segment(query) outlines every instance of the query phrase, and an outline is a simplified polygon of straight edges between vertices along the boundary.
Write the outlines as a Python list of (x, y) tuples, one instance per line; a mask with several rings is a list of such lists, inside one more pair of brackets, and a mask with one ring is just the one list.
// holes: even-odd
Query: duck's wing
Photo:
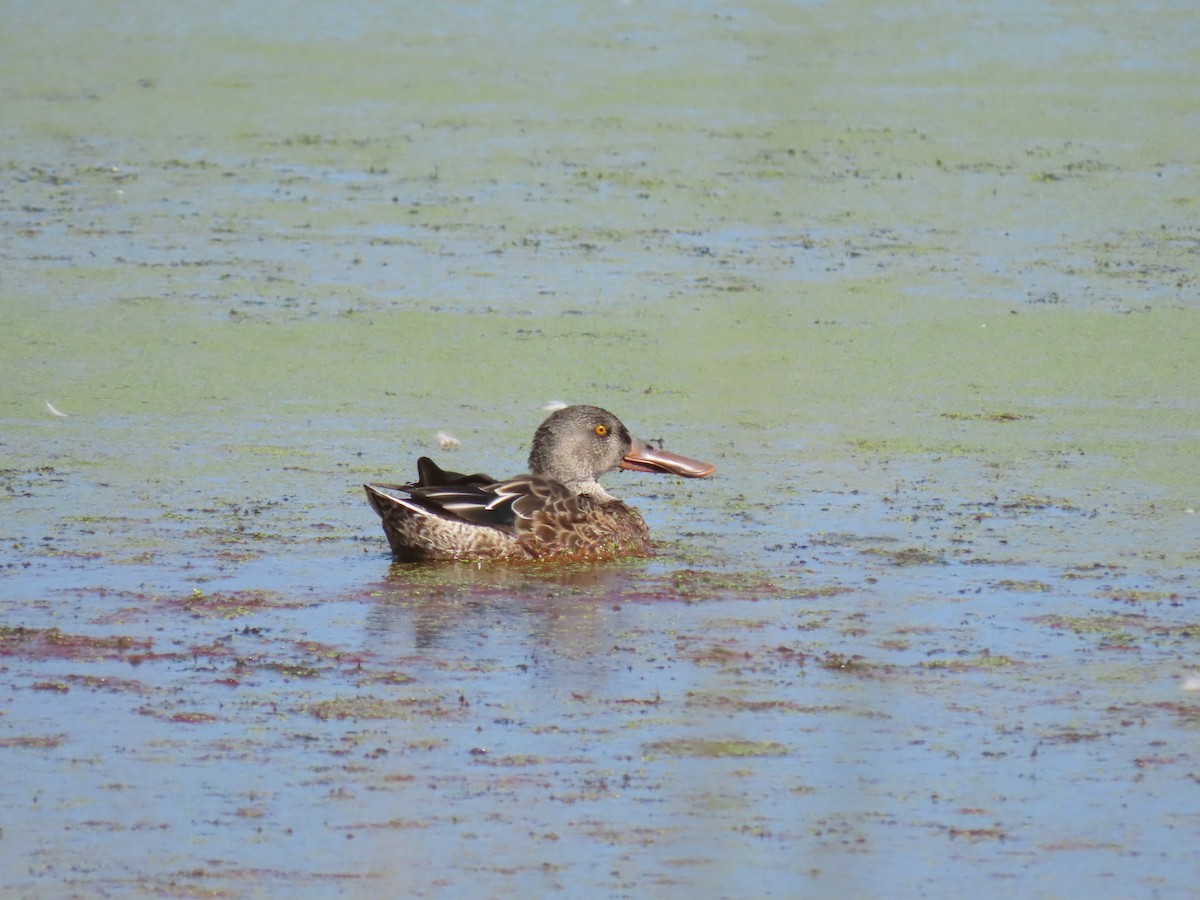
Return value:
[(488, 485), (498, 483), (496, 479), (484, 473), (476, 473), (468, 475), (442, 469), (428, 457), (420, 457), (417, 462), (418, 470), (418, 480), (414, 487), (439, 487), (475, 485)]
[(522, 475), (500, 482), (481, 483), (476, 476), (462, 476), (448, 484), (425, 485), (419, 484), (407, 486), (403, 490), (411, 497), (411, 502), (430, 514), (456, 518), (470, 523), (497, 528), (510, 534), (515, 533), (520, 526), (520, 520), (532, 520), (539, 512), (557, 502), (569, 499), (573, 496), (567, 488), (554, 480), (532, 475)]
[(369, 486), (385, 491), (407, 493), (414, 489), (423, 488), (469, 486), (474, 485), (483, 486), (495, 484), (498, 480), (485, 473), (464, 474), (441, 468), (428, 457), (420, 457), (417, 462), (418, 470), (418, 481), (411, 483), (395, 483), (373, 482)]

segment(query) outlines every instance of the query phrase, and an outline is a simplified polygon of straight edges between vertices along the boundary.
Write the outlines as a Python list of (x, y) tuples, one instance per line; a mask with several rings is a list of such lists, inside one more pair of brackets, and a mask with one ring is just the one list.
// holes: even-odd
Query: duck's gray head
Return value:
[(596, 406), (578, 405), (559, 409), (544, 421), (535, 433), (529, 459), (531, 473), (559, 481), (578, 493), (604, 493), (595, 481), (602, 475), (619, 467), (636, 471), (674, 474), (686, 477), (706, 477), (716, 471), (714, 466), (656, 448), (630, 434), (625, 425), (611, 413)]

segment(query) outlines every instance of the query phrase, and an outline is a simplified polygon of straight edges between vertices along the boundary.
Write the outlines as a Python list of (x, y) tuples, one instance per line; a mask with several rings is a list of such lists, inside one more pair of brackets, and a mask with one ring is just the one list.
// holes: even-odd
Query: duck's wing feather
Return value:
[(468, 475), (444, 469), (440, 467), (429, 458), (423, 456), (418, 459), (418, 480), (414, 486), (421, 487), (436, 487), (476, 485), (481, 486), (498, 483), (496, 479), (484, 473), (476, 473)]
[(482, 483), (472, 476), (443, 485), (410, 485), (403, 488), (413, 502), (432, 514), (449, 516), (475, 524), (496, 528), (511, 534), (516, 532), (520, 526), (519, 520), (531, 520), (542, 510), (556, 502), (569, 499), (573, 496), (567, 488), (556, 481), (533, 475), (522, 475), (500, 482)]
[[(417, 462), (418, 470), (418, 481), (410, 483), (395, 483), (373, 482), (366, 486), (386, 494), (403, 493), (411, 495), (415, 490), (436, 489), (469, 489), (475, 487), (485, 487), (496, 484), (498, 480), (485, 473), (464, 474), (441, 468), (428, 457), (420, 457)], [(393, 496), (392, 498), (417, 511), (421, 511), (408, 501)], [(425, 511), (437, 514), (436, 504)]]

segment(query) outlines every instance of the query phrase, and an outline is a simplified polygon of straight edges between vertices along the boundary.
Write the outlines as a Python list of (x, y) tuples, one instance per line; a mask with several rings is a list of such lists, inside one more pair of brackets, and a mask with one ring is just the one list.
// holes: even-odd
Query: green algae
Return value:
[(925, 661), (920, 664), (922, 668), (938, 671), (962, 672), (1006, 669), (1017, 664), (1012, 658), (986, 653), (978, 656), (954, 659), (932, 660)]
[(1125, 589), (1108, 592), (1106, 596), (1113, 601), (1134, 605), (1167, 603), (1173, 605), (1179, 605), (1185, 598), (1178, 592), (1158, 590)]
[(941, 553), (931, 551), (924, 548), (909, 547), (904, 549), (894, 550), (882, 548), (866, 548), (860, 551), (862, 553), (881, 557), (887, 560), (890, 565), (898, 567), (929, 565), (946, 565), (947, 561)]
[(1117, 641), (1126, 642), (1131, 640), (1130, 636), (1133, 631), (1141, 631), (1144, 627), (1144, 620), (1140, 617), (1107, 615), (1080, 616), (1046, 615), (1034, 620), (1051, 628), (1068, 630), (1078, 635), (1095, 635), (1107, 641)]
[(481, 748), (477, 748), (471, 751), (477, 764), (501, 768), (520, 768), (540, 766), (546, 764), (547, 760), (543, 757), (529, 754), (502, 756), (493, 756)]
[(43, 750), (56, 748), (64, 742), (66, 735), (28, 735), (22, 736), (0, 738), (0, 749), (28, 749)]
[(1033, 419), (1035, 416), (1008, 412), (972, 413), (944, 412), (940, 414), (943, 418), (962, 421), (1012, 422)]
[(768, 713), (782, 713), (826, 715), (846, 710), (832, 706), (808, 706), (799, 704), (793, 701), (764, 699), (758, 700), (741, 697), (732, 697), (720, 695), (711, 695), (699, 692), (691, 692), (688, 697), (688, 705), (737, 712)]
[(452, 714), (451, 710), (442, 708), (438, 701), (413, 698), (392, 699), (368, 696), (358, 696), (321, 701), (308, 705), (306, 709), (307, 714), (319, 720), (374, 720), (409, 719), (416, 715), (441, 716)]
[(773, 742), (759, 742), (740, 740), (729, 740), (723, 741), (688, 739), (651, 742), (643, 746), (643, 758), (650, 760), (665, 757), (734, 758), (772, 757), (788, 755), (790, 751), (784, 745)]
[(1055, 589), (1050, 585), (1040, 581), (1035, 580), (1025, 581), (1006, 580), (998, 581), (994, 586), (999, 590), (1028, 593), (1046, 593), (1051, 592)]

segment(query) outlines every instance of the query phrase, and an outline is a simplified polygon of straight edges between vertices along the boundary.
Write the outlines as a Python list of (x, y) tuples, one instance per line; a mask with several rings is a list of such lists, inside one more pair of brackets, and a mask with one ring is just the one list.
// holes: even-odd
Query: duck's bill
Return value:
[(648, 443), (637, 438), (633, 438), (631, 449), (621, 461), (619, 468), (632, 471), (655, 473), (665, 473), (691, 478), (702, 478), (713, 474), (716, 470), (716, 466), (654, 447)]

